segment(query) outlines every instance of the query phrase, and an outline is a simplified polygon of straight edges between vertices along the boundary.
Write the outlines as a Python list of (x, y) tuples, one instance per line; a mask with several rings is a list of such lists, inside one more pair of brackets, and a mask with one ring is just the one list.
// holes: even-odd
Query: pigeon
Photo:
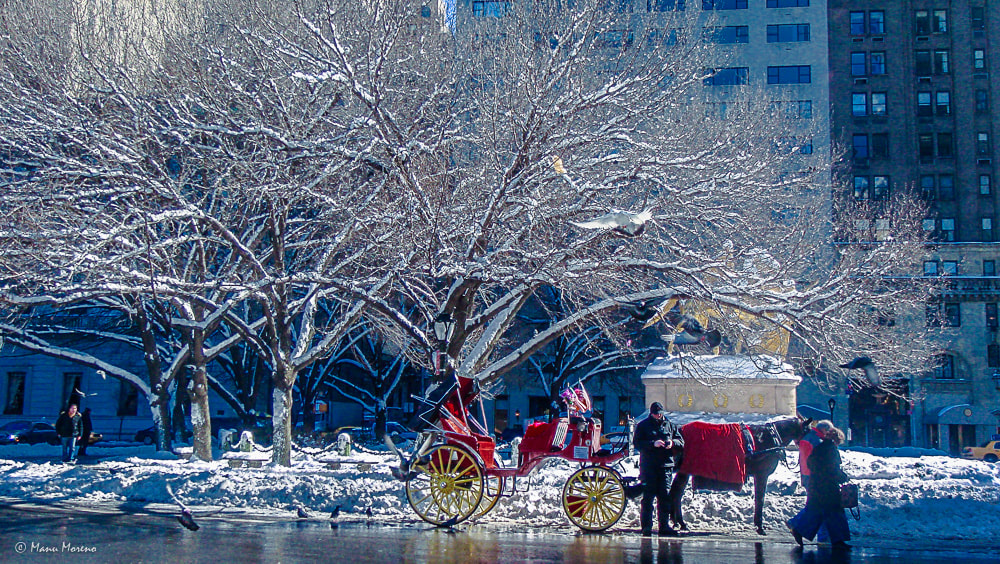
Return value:
[(177, 518), (179, 523), (186, 528), (192, 531), (197, 531), (200, 527), (196, 524), (190, 511), (177, 497), (173, 491), (169, 483), (166, 485), (166, 489), (171, 498), (177, 503), (181, 510), (181, 514)]
[(438, 525), (439, 528), (444, 528), (451, 529), (457, 524), (459, 515), (455, 515)]
[(337, 519), (339, 516), (341, 508), (341, 505), (337, 505), (331, 513), (330, 516), (331, 519)]
[(373, 514), (371, 507), (369, 507), (371, 506), (367, 507), (365, 511), (365, 515), (369, 518), (370, 518), (374, 515)]
[(869, 357), (861, 356), (845, 364), (839, 365), (839, 367), (852, 370), (857, 369), (863, 370), (866, 378), (872, 385), (877, 386), (880, 384), (880, 376), (874, 363)]
[(195, 522), (191, 513), (187, 508), (183, 508), (180, 515), (177, 518), (178, 522), (183, 526), (188, 529), (192, 531), (197, 531), (200, 527)]
[(603, 216), (584, 222), (569, 222), (574, 226), (586, 229), (611, 229), (617, 234), (624, 237), (637, 237), (642, 234), (645, 229), (646, 223), (652, 219), (652, 211), (647, 209), (639, 213), (635, 213), (624, 211), (614, 210)]
[(643, 301), (634, 305), (630, 308), (628, 310), (629, 315), (636, 321), (645, 322), (652, 318), (659, 311), (657, 307), (653, 307), (648, 302)]
[(303, 506), (299, 505), (296, 506), (297, 517), (301, 519), (306, 519), (310, 518), (310, 516)]

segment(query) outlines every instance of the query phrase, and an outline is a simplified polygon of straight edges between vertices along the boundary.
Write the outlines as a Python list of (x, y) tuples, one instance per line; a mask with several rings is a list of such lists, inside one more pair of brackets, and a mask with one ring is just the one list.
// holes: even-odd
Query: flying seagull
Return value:
[(610, 229), (620, 236), (629, 237), (636, 237), (642, 234), (645, 229), (646, 223), (652, 219), (652, 212), (648, 209), (638, 213), (634, 213), (626, 211), (614, 210), (603, 216), (584, 222), (569, 222), (574, 226), (585, 229)]
[(860, 356), (845, 364), (839, 365), (839, 367), (852, 370), (857, 369), (863, 370), (866, 378), (872, 385), (877, 386), (880, 384), (880, 376), (878, 373), (877, 368), (873, 361), (868, 356)]

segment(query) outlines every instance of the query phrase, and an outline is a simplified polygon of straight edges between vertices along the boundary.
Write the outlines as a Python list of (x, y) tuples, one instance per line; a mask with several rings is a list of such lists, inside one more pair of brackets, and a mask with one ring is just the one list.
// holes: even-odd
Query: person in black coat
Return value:
[(55, 425), (57, 433), (60, 437), (62, 445), (62, 458), (63, 462), (75, 462), (76, 458), (77, 442), (80, 438), (82, 434), (82, 416), (78, 413), (76, 404), (69, 404), (66, 411), (61, 413)]
[(82, 433), (81, 435), (78, 453), (81, 456), (85, 456), (87, 447), (88, 447), (93, 427), (91, 417), (91, 410), (89, 407), (84, 409), (81, 417)]
[(649, 417), (640, 422), (635, 429), (633, 442), (640, 455), (640, 476), (643, 486), (643, 496), (640, 508), (640, 520), (642, 535), (649, 536), (652, 532), (652, 509), (654, 497), (657, 503), (659, 536), (676, 536), (677, 532), (669, 526), (668, 522), (671, 506), (669, 495), (670, 472), (674, 464), (674, 455), (683, 449), (684, 441), (679, 429), (665, 418), (663, 407), (659, 402), (654, 402), (649, 408)]
[(821, 526), (825, 524), (834, 548), (850, 548), (845, 542), (851, 539), (846, 515), (841, 504), (840, 484), (847, 482), (850, 478), (842, 471), (838, 445), (843, 441), (844, 433), (835, 427), (825, 431), (823, 440), (814, 448), (807, 461), (811, 476), (808, 483), (806, 507), (789, 522), (789, 527), (797, 543), (802, 546), (802, 537), (812, 540)]

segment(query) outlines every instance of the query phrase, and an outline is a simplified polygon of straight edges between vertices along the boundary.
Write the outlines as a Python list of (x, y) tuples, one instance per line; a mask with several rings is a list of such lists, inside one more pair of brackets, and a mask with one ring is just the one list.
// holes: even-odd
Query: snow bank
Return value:
[[(376, 519), (396, 523), (420, 520), (407, 504), (403, 484), (393, 479), (388, 470), (397, 460), (387, 453), (365, 453), (366, 471), (347, 463), (334, 470), (326, 463), (337, 457), (329, 453), (294, 453), (292, 467), (229, 468), (225, 461), (188, 461), (146, 446), (89, 449), (92, 454), (106, 457), (95, 463), (72, 466), (50, 461), (29, 461), (38, 458), (58, 459), (59, 447), (20, 445), (0, 448), (0, 497), (34, 501), (109, 505), (174, 503), (167, 491), (168, 483), (181, 501), (198, 511), (232, 511), (292, 520), (297, 503), (318, 514), (342, 505), (348, 518), (370, 506)], [(1000, 544), (1000, 465), (933, 455), (890, 457), (856, 451), (843, 451), (844, 469), (860, 485), (861, 521), (850, 521), (855, 540), (864, 545), (915, 543), (926, 545), (963, 541), (979, 546)], [(484, 521), (505, 526), (574, 532), (561, 507), (561, 489), (577, 465), (553, 459), (532, 477), (530, 490), (502, 500)], [(741, 493), (687, 492), (684, 499), (685, 516), (692, 529), (753, 537), (752, 519), (753, 505), (752, 487), (747, 485)], [(793, 516), (806, 502), (797, 471), (781, 465), (770, 479), (764, 510), (765, 525), (776, 535), (786, 536), (783, 522)], [(637, 529), (638, 504), (632, 501), (615, 530), (622, 532)], [(626, 475), (637, 475), (636, 459), (625, 459), (619, 469)], [(520, 489), (527, 485), (527, 480), (517, 482)]]

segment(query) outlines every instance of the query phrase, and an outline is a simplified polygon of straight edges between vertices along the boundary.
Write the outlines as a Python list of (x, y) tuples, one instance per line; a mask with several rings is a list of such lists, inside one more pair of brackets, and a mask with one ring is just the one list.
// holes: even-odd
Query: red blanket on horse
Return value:
[(683, 459), (679, 472), (720, 482), (736, 485), (735, 489), (741, 489), (746, 480), (746, 460), (747, 450), (741, 424), (717, 424), (695, 421), (681, 427), (680, 431), (684, 438), (684, 450)]

